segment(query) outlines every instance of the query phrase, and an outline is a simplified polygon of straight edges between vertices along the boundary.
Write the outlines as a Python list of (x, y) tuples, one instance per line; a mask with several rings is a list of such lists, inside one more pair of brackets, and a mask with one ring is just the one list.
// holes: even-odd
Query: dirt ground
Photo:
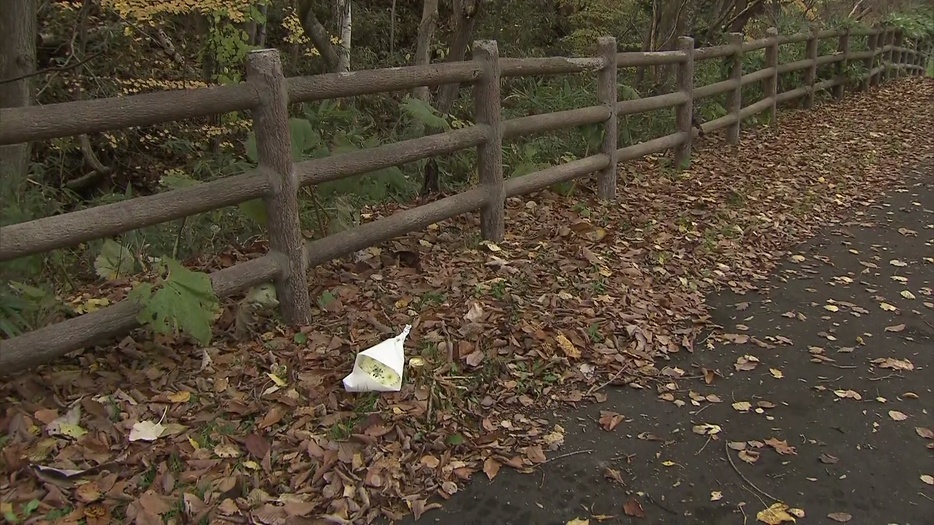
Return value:
[[(801, 523), (839, 523), (923, 525), (934, 524), (934, 486), (930, 485), (934, 462), (930, 430), (934, 425), (934, 297), (934, 162), (911, 169), (897, 189), (872, 197), (869, 206), (850, 209), (850, 219), (824, 229), (817, 237), (793, 250), (799, 255), (782, 263), (761, 292), (742, 296), (727, 292), (708, 297), (714, 320), (736, 343), (711, 342), (666, 364), (684, 371), (671, 394), (681, 407), (650, 390), (612, 389), (606, 402), (573, 411), (554, 413), (552, 419), (567, 430), (566, 446), (531, 475), (504, 470), (492, 483), (480, 476), (438, 510), (425, 514), (418, 522), (444, 524), (563, 525), (577, 518), (592, 523), (719, 524), (757, 523), (756, 514), (779, 501), (806, 514)], [(603, 410), (622, 414), (626, 419), (608, 433), (597, 424)], [(691, 397), (717, 395), (722, 402), (691, 404)], [(737, 361), (751, 354), (759, 361), (741, 367)], [(715, 372), (709, 385), (703, 370)]]

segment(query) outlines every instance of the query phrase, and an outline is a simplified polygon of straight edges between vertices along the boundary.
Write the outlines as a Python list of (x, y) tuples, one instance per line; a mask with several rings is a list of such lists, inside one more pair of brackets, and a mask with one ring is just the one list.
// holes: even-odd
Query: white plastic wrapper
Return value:
[(411, 325), (406, 325), (401, 333), (395, 337), (382, 342), (358, 353), (351, 373), (342, 380), (346, 392), (398, 392), (402, 385), (402, 375), (405, 361), (403, 344), (411, 329)]

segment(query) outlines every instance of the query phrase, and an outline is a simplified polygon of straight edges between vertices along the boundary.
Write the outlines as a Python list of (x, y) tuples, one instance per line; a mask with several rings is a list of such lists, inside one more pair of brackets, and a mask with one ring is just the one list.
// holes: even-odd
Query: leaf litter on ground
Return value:
[[(619, 166), (627, 188), (611, 206), (597, 201), (584, 185), (572, 200), (547, 191), (507, 201), (508, 234), (500, 244), (476, 243), (479, 220), (474, 212), (310, 270), (309, 281), (317, 300), (314, 325), (292, 331), (267, 321), (252, 341), (233, 340), (236, 298), (223, 302), (212, 346), (203, 349), (187, 340), (137, 331), (108, 348), (82, 352), (0, 385), (0, 395), (10, 402), (0, 417), (0, 433), (9, 437), (3, 447), (0, 501), (41, 500), (41, 512), (70, 508), (70, 520), (155, 522), (180, 511), (189, 522), (219, 515), (267, 524), (308, 517), (355, 524), (428, 513), (480, 472), (492, 480), (503, 466), (529, 473), (562, 441), (544, 442), (554, 426), (545, 411), (597, 399), (604, 387), (648, 388), (658, 381), (677, 383), (681, 378), (660, 376), (660, 365), (674, 353), (694, 350), (696, 336), (710, 323), (703, 294), (725, 287), (743, 295), (756, 290), (794, 244), (837, 222), (846, 208), (898, 181), (898, 169), (932, 146), (917, 121), (931, 116), (906, 113), (934, 96), (933, 84), (912, 78), (836, 104), (784, 115), (779, 129), (746, 129), (740, 145), (728, 145), (718, 136), (697, 142), (691, 169), (681, 174), (662, 171), (658, 155)], [(356, 353), (411, 322), (407, 352), (410, 360), (401, 392), (380, 395), (346, 393), (339, 386)], [(214, 270), (251, 257), (250, 249), (234, 249), (187, 266)], [(124, 299), (128, 288), (126, 279), (94, 287), (82, 302)], [(775, 345), (748, 334), (718, 334), (706, 343), (747, 341), (766, 349)], [(65, 419), (54, 433), (45, 426), (64, 414), (62, 406), (81, 407), (78, 420)], [(388, 215), (405, 206), (388, 205), (362, 210), (365, 221)], [(749, 354), (736, 370), (754, 371), (759, 359)], [(623, 509), (631, 517), (643, 513), (636, 499)], [(716, 433), (712, 424), (697, 429), (709, 437)], [(743, 449), (744, 461), (753, 462), (757, 452)], [(880, 299), (883, 310), (897, 309)], [(31, 469), (43, 477), (21, 475)]]

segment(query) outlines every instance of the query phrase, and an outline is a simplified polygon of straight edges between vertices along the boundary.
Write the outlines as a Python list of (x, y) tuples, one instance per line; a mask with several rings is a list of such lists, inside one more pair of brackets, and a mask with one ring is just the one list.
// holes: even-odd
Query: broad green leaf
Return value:
[(416, 98), (408, 97), (402, 103), (402, 107), (405, 113), (415, 120), (429, 127), (450, 130), (450, 124), (432, 107), (426, 103)]
[(95, 269), (98, 276), (108, 280), (112, 280), (129, 275), (135, 270), (135, 261), (131, 252), (124, 246), (110, 239), (106, 239), (103, 244), (100, 253), (94, 262)]
[(154, 292), (151, 284), (145, 283), (137, 287), (129, 294), (130, 298), (140, 304), (142, 308), (138, 316), (139, 321), (157, 332), (165, 334), (186, 333), (202, 344), (208, 344), (211, 339), (211, 327), (214, 314), (219, 307), (219, 303), (213, 291), (209, 275), (189, 270), (176, 261), (169, 258), (164, 258), (167, 274)]

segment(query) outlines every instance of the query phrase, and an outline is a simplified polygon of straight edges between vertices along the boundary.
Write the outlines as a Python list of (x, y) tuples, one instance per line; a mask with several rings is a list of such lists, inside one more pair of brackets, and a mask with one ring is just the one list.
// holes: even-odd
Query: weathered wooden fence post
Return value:
[(604, 67), (599, 73), (597, 89), (598, 102), (606, 106), (609, 111), (609, 117), (604, 124), (603, 153), (609, 157), (609, 165), (598, 174), (598, 198), (605, 200), (612, 200), (616, 199), (617, 167), (618, 128), (616, 107), (618, 99), (617, 43), (615, 37), (599, 37), (597, 44), (598, 55), (604, 59)]
[(694, 39), (690, 37), (679, 37), (677, 48), (685, 54), (684, 61), (679, 64), (677, 76), (678, 90), (685, 94), (687, 98), (686, 102), (676, 107), (676, 127), (683, 135), (683, 141), (674, 149), (674, 162), (676, 169), (687, 169), (690, 165), (693, 136), (692, 121), (693, 111), (694, 49)]
[(247, 57), (246, 71), (248, 82), (256, 85), (262, 101), (260, 106), (253, 110), (253, 118), (259, 165), (270, 177), (272, 192), (264, 197), (270, 248), (273, 252), (282, 255), (280, 273), (275, 282), (277, 297), (285, 323), (293, 325), (309, 324), (311, 320), (309, 292), (306, 276), (307, 256), (300, 227), (298, 196), (299, 183), (294, 171), (291, 155), (291, 140), (288, 119), (288, 96), (278, 51), (273, 49), (263, 49), (250, 52)]
[(770, 114), (769, 119), (769, 125), (773, 126), (777, 125), (777, 94), (779, 74), (778, 73), (778, 28), (772, 27), (767, 29), (767, 34), (769, 39), (769, 43), (765, 49), (765, 56), (766, 68), (771, 68), (773, 74), (764, 80), (764, 97), (771, 100)]
[(838, 53), (842, 53), (843, 57), (842, 61), (837, 63), (836, 74), (840, 83), (833, 87), (833, 96), (837, 101), (842, 100), (846, 92), (847, 72), (849, 66), (850, 28), (845, 28), (843, 33), (839, 38), (838, 49)]
[(481, 234), (483, 239), (495, 242), (500, 242), (504, 238), (505, 195), (502, 155), (502, 132), (500, 124), (501, 97), (499, 56), (497, 42), (490, 40), (474, 41), (473, 50), (473, 59), (480, 63), (482, 75), (476, 82), (474, 92), (476, 118), (477, 124), (489, 126), (488, 141), (478, 146), (478, 168), (479, 182), (488, 192), (487, 201), (481, 210)]
[(806, 60), (810, 61), (809, 67), (805, 70), (804, 81), (805, 85), (808, 89), (804, 102), (804, 108), (809, 109), (813, 107), (816, 95), (814, 87), (816, 80), (817, 67), (818, 47), (817, 29), (811, 27), (806, 44)]
[[(896, 79), (903, 75), (904, 71), (903, 70), (905, 55), (900, 49), (893, 49), (893, 64), (895, 68), (893, 77)], [(904, 38), (903, 31), (899, 29), (896, 32), (894, 36), (893, 45), (896, 48), (902, 48)]]
[(729, 44), (733, 49), (733, 53), (731, 57), (732, 64), (730, 78), (735, 84), (733, 90), (727, 92), (726, 101), (727, 111), (734, 116), (735, 121), (727, 130), (727, 142), (731, 144), (739, 143), (741, 128), (741, 121), (740, 114), (742, 107), (742, 87), (741, 83), (743, 71), (742, 63), (743, 59), (742, 45), (743, 41), (743, 33), (730, 33), (728, 39)]
[(894, 34), (894, 29), (886, 28), (883, 33), (884, 37), (882, 41), (882, 69), (880, 76), (879, 83), (884, 83), (890, 78), (891, 72), (891, 66), (892, 52), (891, 48)]
[(872, 80), (872, 71), (876, 64), (875, 56), (879, 35), (878, 28), (875, 26), (867, 37), (867, 47), (869, 52), (871, 52), (870, 56), (864, 60), (864, 67), (866, 70), (865, 76), (862, 82), (862, 90), (867, 91), (873, 85)]

